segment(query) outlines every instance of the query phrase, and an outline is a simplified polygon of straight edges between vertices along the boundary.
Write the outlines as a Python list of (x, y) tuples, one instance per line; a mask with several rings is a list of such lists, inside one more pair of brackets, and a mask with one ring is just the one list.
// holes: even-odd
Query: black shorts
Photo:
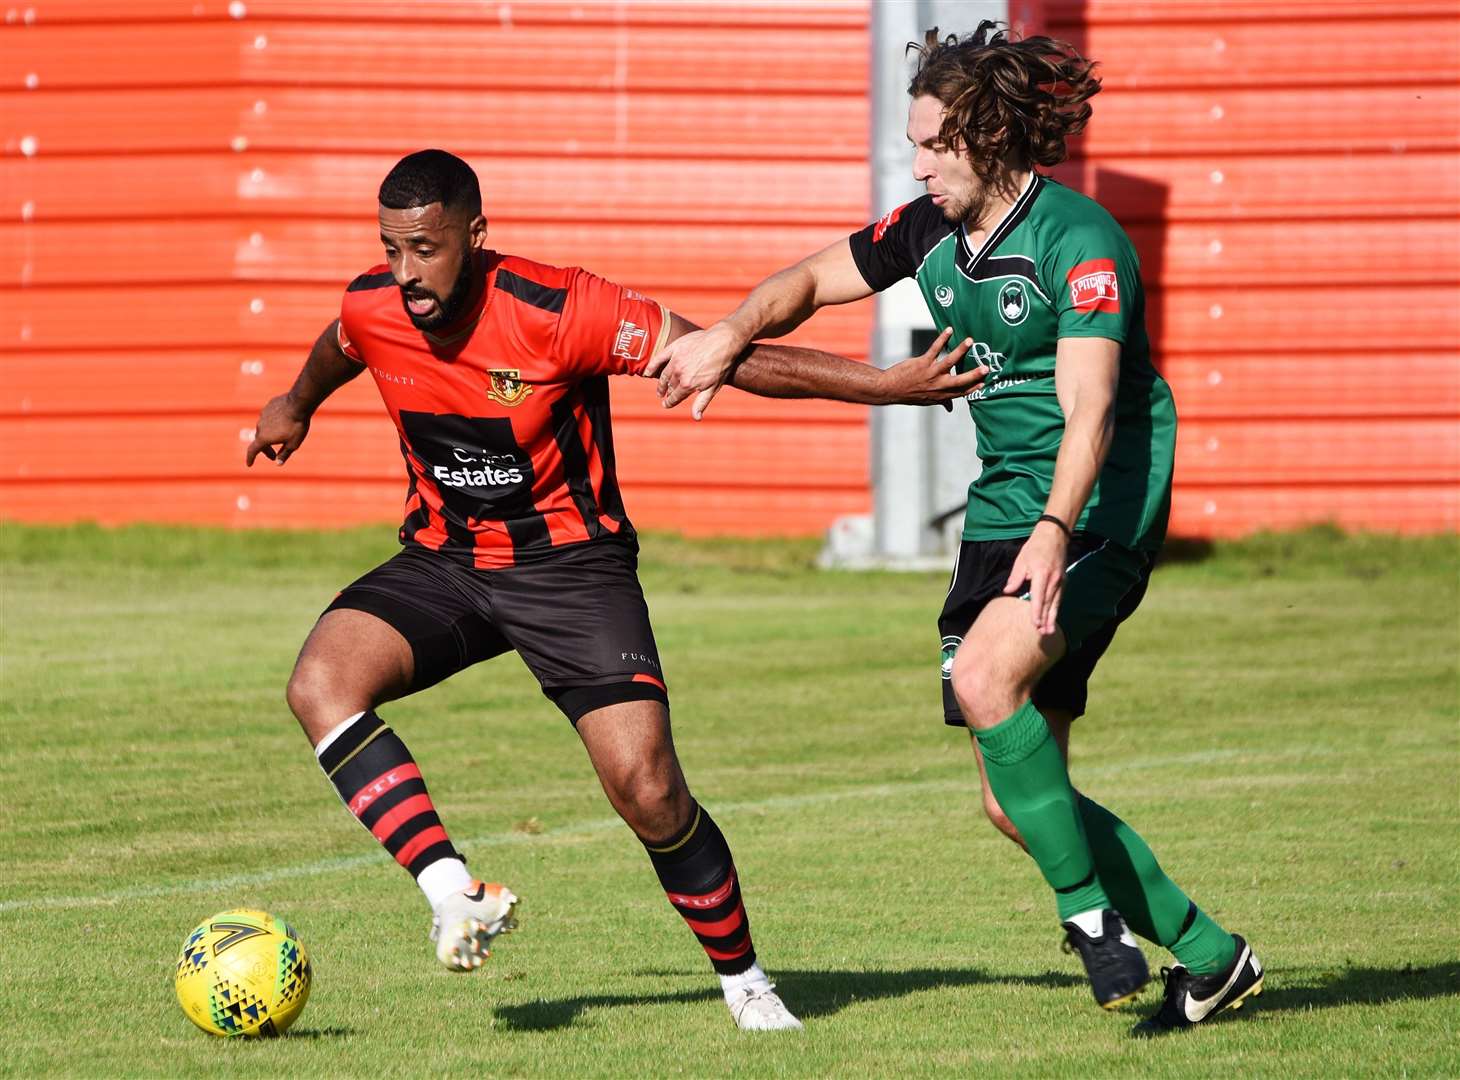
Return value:
[(344, 589), (325, 611), (353, 608), (376, 616), (395, 628), (410, 644), (414, 659), (412, 694), (479, 662), (515, 649), (545, 691), (574, 724), (586, 711), (627, 700), (669, 700), (646, 605), (637, 576), (637, 543), (615, 539), (573, 544), (532, 563), (494, 570), (479, 570), (419, 546), (409, 546)]
[[(1146, 591), (1155, 556), (1116, 545), (1092, 533), (1076, 533), (1067, 552), (1068, 568), (1057, 621), (1067, 640), (1067, 653), (1044, 674), (1031, 696), (1036, 708), (1064, 710), (1079, 718), (1086, 710), (1089, 677), (1112, 640), (1119, 624), (1136, 610)], [(967, 726), (952, 691), (951, 673), (954, 654), (985, 605), (1002, 594), (1014, 562), (1027, 538), (962, 542), (943, 609), (940, 615), (942, 697), (945, 723), (959, 727)]]

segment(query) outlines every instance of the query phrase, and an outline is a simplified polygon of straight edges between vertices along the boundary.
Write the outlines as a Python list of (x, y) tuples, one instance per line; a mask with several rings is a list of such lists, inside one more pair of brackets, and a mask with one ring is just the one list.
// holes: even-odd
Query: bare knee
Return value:
[(1034, 679), (1001, 663), (997, 655), (979, 656), (970, 653), (970, 659), (961, 666), (956, 659), (952, 677), (952, 689), (965, 719), (975, 730), (992, 727), (1008, 717), (1032, 691)]
[(333, 726), (348, 716), (371, 708), (374, 703), (368, 694), (352, 686), (350, 676), (336, 664), (322, 658), (305, 655), (300, 657), (288, 682), (285, 694), (287, 705), (314, 742)]
[[(987, 665), (975, 659), (960, 664), (956, 658), (951, 678), (952, 688), (960, 709), (966, 721), (974, 728), (988, 727), (999, 721), (990, 718), (989, 701), (1005, 696), (1005, 690), (993, 677)], [(960, 658), (964, 650), (960, 649)]]
[(677, 768), (655, 768), (646, 763), (644, 767), (631, 770), (606, 782), (605, 787), (615, 809), (634, 832), (646, 841), (663, 840), (675, 834), (687, 824), (692, 800)]
[(576, 725), (605, 792), (616, 811), (641, 839), (652, 844), (672, 836), (688, 824), (692, 802), (674, 749), (666, 704), (656, 700), (632, 700), (599, 708), (580, 717)]
[(977, 731), (999, 724), (1028, 700), (1042, 673), (1063, 653), (1063, 636), (1057, 631), (1055, 635), (1040, 636), (1029, 623), (1028, 604), (1008, 598), (992, 600), (973, 625), (955, 655), (950, 677), (953, 691), (966, 722)]
[(319, 621), (305, 643), (286, 688), (286, 702), (314, 743), (343, 719), (408, 692), (414, 666), (410, 645), (394, 628), (374, 615), (351, 609), (329, 610)]

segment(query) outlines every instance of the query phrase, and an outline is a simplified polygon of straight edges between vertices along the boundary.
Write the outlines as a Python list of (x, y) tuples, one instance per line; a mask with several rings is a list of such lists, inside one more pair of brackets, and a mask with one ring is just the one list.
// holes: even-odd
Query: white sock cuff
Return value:
[(1098, 938), (1104, 934), (1103, 915), (1103, 909), (1094, 909), (1071, 916), (1064, 921), (1075, 925), (1089, 937)]
[(323, 755), (332, 743), (338, 739), (348, 728), (366, 714), (362, 711), (350, 716), (331, 729), (316, 745), (314, 749), (317, 760)]
[(723, 991), (727, 997), (745, 988), (755, 986), (770, 986), (769, 978), (756, 962), (745, 971), (736, 974), (719, 976)]
[(421, 871), (416, 880), (433, 910), (439, 906), (441, 902), (453, 893), (463, 891), (472, 884), (473, 879), (462, 860), (453, 856), (435, 860)]

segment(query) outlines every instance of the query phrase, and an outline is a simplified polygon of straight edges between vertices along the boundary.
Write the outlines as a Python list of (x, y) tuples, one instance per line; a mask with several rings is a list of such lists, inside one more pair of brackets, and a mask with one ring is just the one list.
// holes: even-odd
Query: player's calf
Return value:
[(743, 904), (733, 858), (725, 838), (711, 816), (697, 804), (692, 804), (690, 821), (683, 829), (659, 843), (644, 845), (666, 894), (700, 943), (720, 979), (727, 1005), (741, 1030), (800, 1030), (802, 1026), (773, 991), (773, 985), (758, 965), (750, 931), (750, 923)]
[(346, 719), (325, 735), (316, 746), (317, 760), (348, 809), (414, 878), (434, 911), (432, 938), (437, 941), (437, 957), (449, 967), (464, 971), (480, 966), (494, 937), (515, 925), (512, 915), (517, 898), (502, 885), (485, 885), (473, 879), (440, 820), (419, 769), (405, 744), (371, 709)]

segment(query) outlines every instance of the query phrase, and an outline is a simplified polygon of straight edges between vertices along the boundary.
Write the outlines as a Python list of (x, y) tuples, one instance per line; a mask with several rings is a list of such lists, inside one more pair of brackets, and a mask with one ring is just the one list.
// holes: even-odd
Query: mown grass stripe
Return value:
[[(387, 856), (373, 848), (359, 854), (311, 861), (296, 865), (165, 884), (141, 886), (88, 895), (36, 897), (0, 901), (0, 913), (88, 907), (267, 884), (271, 882), (343, 871), (383, 862)], [(969, 777), (938, 780), (879, 783), (801, 795), (773, 796), (765, 799), (716, 803), (716, 815), (791, 809), (851, 799), (863, 800), (896, 798), (972, 790), (973, 780), (971, 771)], [(458, 845), (468, 849), (538, 842), (545, 840), (587, 837), (624, 828), (618, 817), (605, 817), (530, 833), (504, 832), (468, 838)], [(1082, 768), (1081, 775), (1108, 776), (1148, 769), (1207, 763), (1242, 756), (1252, 760), (1258, 756), (1235, 750), (1216, 750), (1156, 757)], [(1294, 754), (1261, 754), (1267, 760), (1298, 756)], [(1324, 753), (1319, 750), (1307, 750), (1301, 756)]]

